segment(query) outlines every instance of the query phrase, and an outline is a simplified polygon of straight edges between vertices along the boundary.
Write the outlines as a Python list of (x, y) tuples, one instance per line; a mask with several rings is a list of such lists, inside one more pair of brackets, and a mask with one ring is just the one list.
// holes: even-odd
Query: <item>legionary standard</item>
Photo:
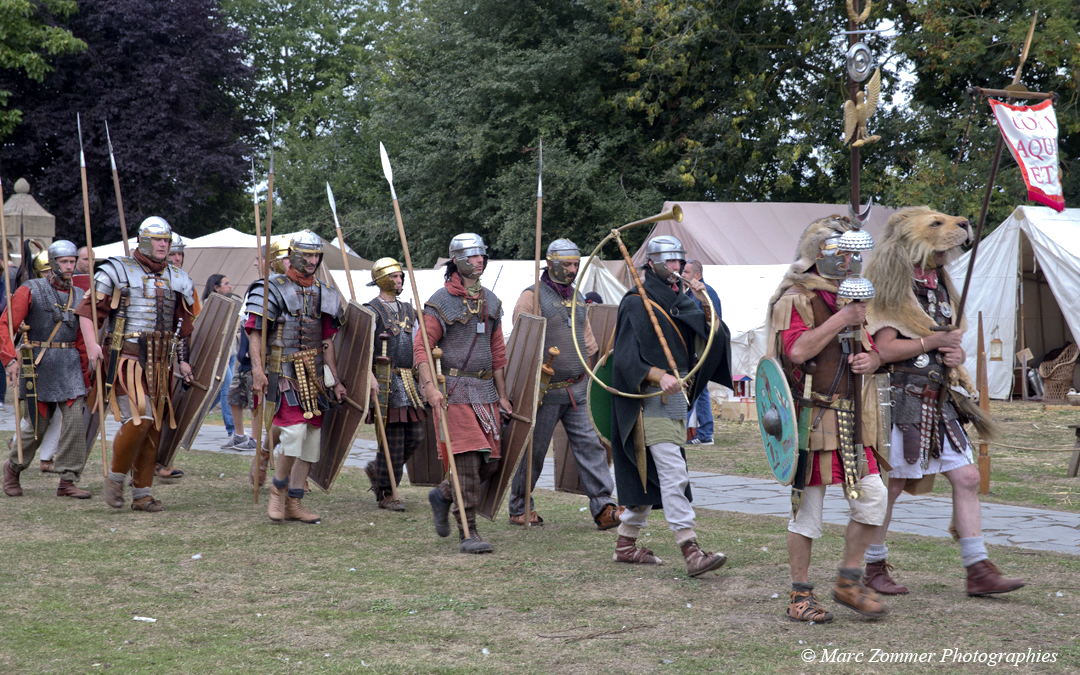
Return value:
[[(289, 269), (283, 274), (271, 274), (268, 282), (258, 281), (251, 285), (246, 302), (247, 319), (246, 328), (249, 332), (267, 330), (267, 354), (263, 355), (256, 337), (249, 340), (255, 388), (266, 392), (266, 399), (275, 409), (273, 424), (280, 428), (280, 447), (267, 514), (272, 521), (297, 520), (307, 523), (319, 523), (319, 516), (301, 507), (306, 479), (322, 456), (324, 445), (321, 430), (331, 408), (346, 398), (347, 387), (340, 379), (334, 339), (346, 318), (342, 295), (313, 276), (322, 259), (322, 239), (308, 230), (293, 235), (290, 244)], [(322, 487), (327, 490), (337, 472), (322, 472)], [(367, 326), (369, 347), (371, 323)], [(266, 316), (263, 320), (264, 294)]]
[[(725, 554), (702, 551), (697, 542), (685, 451), (688, 401), (697, 399), (710, 380), (731, 387), (729, 332), (712, 309), (712, 304), (701, 281), (688, 282), (705, 309), (701, 308), (686, 294), (682, 272), (687, 255), (679, 239), (671, 236), (657, 237), (646, 243), (648, 262), (640, 271), (634, 267), (620, 233), (636, 225), (670, 219), (681, 220), (682, 210), (677, 205), (670, 211), (614, 229), (590, 255), (590, 263), (607, 241), (616, 240), (635, 286), (620, 301), (614, 337), (614, 359), (610, 359), (610, 384), (604, 382), (584, 366), (600, 387), (593, 387), (588, 395), (594, 419), (599, 411), (607, 412), (609, 422), (595, 425), (610, 432), (618, 497), (626, 509), (620, 516), (614, 558), (618, 563), (659, 564), (663, 561), (650, 550), (635, 544), (652, 508), (661, 507), (685, 559), (688, 574), (695, 577), (721, 567), (727, 560)], [(585, 358), (578, 347), (578, 356), (585, 365)]]
[[(542, 471), (547, 451), (557, 422), (563, 424), (578, 469), (579, 483), (588, 497), (590, 512), (599, 529), (604, 530), (616, 527), (622, 510), (616, 506), (612, 494), (614, 487), (608, 464), (608, 455), (589, 419), (587, 404), (587, 380), (584, 364), (576, 358), (574, 344), (585, 346), (588, 356), (593, 357), (598, 350), (586, 313), (585, 302), (574, 289), (581, 255), (578, 246), (568, 239), (558, 239), (549, 244), (546, 254), (547, 268), (541, 277), (539, 286), (530, 286), (521, 294), (514, 311), (515, 317), (532, 309), (538, 287), (540, 314), (547, 320), (543, 351), (550, 373), (541, 376), (541, 400), (534, 431), (531, 478), (533, 489)], [(509, 506), (511, 524), (524, 524), (526, 510), (525, 501), (526, 467), (522, 463), (514, 477)], [(543, 520), (529, 504), (528, 510), (532, 525), (542, 524)], [(571, 321), (570, 312), (574, 294), (578, 295), (575, 321)]]
[[(426, 441), (426, 412), (414, 375), (414, 358), (413, 349), (417, 318), (413, 305), (397, 300), (403, 289), (404, 277), (401, 264), (393, 258), (382, 258), (374, 263), (370, 285), (378, 286), (380, 294), (365, 306), (375, 314), (376, 348), (373, 370), (378, 386), (378, 399), (385, 419), (385, 437), (378, 440), (388, 448), (393, 467), (387, 467), (386, 452), (378, 452), (375, 459), (366, 466), (365, 471), (371, 483), (379, 508), (395, 511), (405, 510), (402, 501), (393, 497), (393, 489), (402, 479), (404, 465)], [(367, 423), (375, 423), (373, 406)]]
[[(50, 469), (61, 476), (56, 496), (84, 499), (91, 497), (91, 493), (76, 487), (88, 456), (88, 449), (82, 425), (89, 374), (82, 366), (86, 353), (74, 310), (84, 295), (82, 289), (72, 286), (71, 279), (77, 260), (77, 248), (71, 241), (59, 240), (51, 243), (42, 265), (35, 261), (35, 269), (40, 269), (44, 276), (26, 281), (11, 298), (11, 306), (0, 318), (2, 347), (0, 354), (9, 374), (19, 376), (19, 397), (25, 402), (21, 424), (22, 440), (21, 454), (14, 441), (3, 469), (3, 489), (8, 496), (22, 496), (18, 475), (32, 463), (36, 451), (41, 447), (44, 458), (48, 442), (56, 445), (49, 450)], [(11, 344), (6, 327), (8, 322), (19, 328), (20, 341), (17, 348)]]
[[(162, 429), (177, 426), (172, 396), (173, 364), (177, 364), (179, 376), (190, 383), (189, 338), (193, 328), (194, 285), (186, 273), (166, 260), (172, 238), (171, 226), (162, 218), (154, 216), (143, 221), (138, 230), (138, 247), (131, 257), (119, 256), (100, 262), (94, 277), (94, 295), (99, 323), (104, 323), (105, 402), (122, 425), (112, 443), (113, 453), (109, 473), (105, 482), (105, 500), (111, 507), (120, 508), (124, 505), (124, 479), (133, 470), (132, 510), (161, 511), (164, 506), (150, 495)], [(97, 347), (97, 331), (91, 320), (90, 295), (78, 306), (83, 339)]]

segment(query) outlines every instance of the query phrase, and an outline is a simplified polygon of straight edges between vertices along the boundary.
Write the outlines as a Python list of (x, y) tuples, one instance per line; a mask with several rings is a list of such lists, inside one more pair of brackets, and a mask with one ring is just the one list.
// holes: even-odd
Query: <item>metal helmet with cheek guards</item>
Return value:
[(184, 253), (186, 246), (181, 237), (178, 233), (174, 231), (171, 237), (171, 243), (169, 253)]
[(371, 271), (372, 281), (367, 284), (369, 286), (377, 286), (381, 291), (398, 295), (402, 292), (403, 288), (399, 290), (390, 275), (403, 272), (401, 265), (396, 259), (389, 257), (379, 259), (375, 262)]
[(153, 248), (152, 243), (152, 239), (165, 239), (171, 242), (172, 238), (172, 228), (166, 220), (157, 216), (152, 216), (147, 218), (140, 224), (138, 232), (138, 246), (137, 250), (147, 257), (152, 257)]
[(459, 273), (465, 278), (474, 279), (479, 278), (483, 270), (476, 274), (474, 265), (467, 261), (469, 257), (477, 255), (487, 256), (486, 245), (481, 237), (474, 233), (465, 233), (454, 236), (449, 247), (449, 255), (453, 260)]
[(673, 235), (663, 235), (651, 239), (646, 246), (647, 259), (652, 271), (666, 283), (675, 283), (680, 280), (682, 265), (678, 272), (672, 272), (667, 269), (666, 262), (670, 260), (678, 260), (685, 264), (686, 252), (680, 240)]
[[(844, 252), (839, 247), (841, 234), (837, 233), (836, 235), (828, 238), (823, 242), (815, 264), (818, 274), (823, 277), (831, 279), (843, 279), (847, 277), (849, 265)], [(861, 257), (858, 263), (861, 269)], [(852, 264), (856, 263), (853, 255)]]
[(44, 278), (50, 271), (52, 262), (48, 250), (43, 250), (34, 256), (32, 263), (33, 270), (35, 278)]
[(581, 255), (579, 248), (570, 240), (564, 238), (555, 240), (549, 244), (546, 255), (548, 276), (551, 280), (562, 285), (573, 284), (574, 278), (567, 275), (564, 263), (580, 261)]
[(292, 235), (289, 244), (290, 252), (289, 257), (290, 265), (300, 271), (306, 267), (306, 262), (303, 257), (303, 254), (308, 254), (315, 253), (319, 254), (319, 259), (317, 265), (322, 263), (323, 246), (321, 237), (309, 230), (303, 230)]
[(78, 247), (72, 242), (68, 240), (56, 240), (51, 244), (47, 250), (47, 258), (50, 266), (56, 262), (56, 260), (62, 257), (69, 257), (78, 258)]
[(283, 262), (288, 259), (290, 252), (290, 247), (291, 235), (282, 235), (272, 242), (269, 249), (269, 261), (272, 273), (285, 274), (286, 270)]

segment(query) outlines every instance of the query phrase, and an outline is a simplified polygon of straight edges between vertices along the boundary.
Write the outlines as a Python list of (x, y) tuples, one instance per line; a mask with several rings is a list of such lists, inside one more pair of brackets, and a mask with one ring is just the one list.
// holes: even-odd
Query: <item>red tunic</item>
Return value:
[[(789, 329), (782, 331), (781, 336), (785, 353), (790, 357), (790, 353), (799, 337), (810, 329), (803, 321), (797, 310), (793, 306)], [(806, 485), (811, 486), (823, 484), (819, 466), (820, 452), (812, 452), (812, 460), (811, 473)], [(831, 463), (832, 467), (832, 483), (843, 483), (843, 468), (837, 451), (831, 451), (834, 455)], [(815, 291), (826, 303), (834, 314), (837, 310), (837, 293), (819, 290)], [(872, 448), (864, 445), (868, 474), (879, 474), (879, 468), (873, 455)], [(870, 342), (872, 348), (877, 351), (871, 337)]]

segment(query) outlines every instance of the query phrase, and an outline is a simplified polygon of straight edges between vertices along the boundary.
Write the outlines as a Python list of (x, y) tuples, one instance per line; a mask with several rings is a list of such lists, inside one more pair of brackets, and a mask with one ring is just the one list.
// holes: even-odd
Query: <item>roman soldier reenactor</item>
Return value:
[[(711, 380), (731, 388), (729, 343), (727, 329), (709, 314), (704, 285), (699, 281), (689, 282), (695, 295), (707, 308), (702, 310), (683, 290), (681, 274), (687, 258), (682, 243), (673, 236), (657, 236), (645, 244), (648, 260), (641, 270), (641, 287), (629, 290), (620, 301), (615, 332), (612, 386), (621, 392), (654, 394), (646, 398), (612, 397), (612, 443), (618, 499), (627, 509), (621, 514), (614, 560), (623, 563), (662, 564), (662, 560), (648, 549), (637, 547), (636, 541), (652, 509), (660, 506), (680, 548), (690, 576), (695, 577), (719, 568), (726, 562), (725, 554), (702, 551), (697, 541), (686, 457), (688, 400), (695, 400)], [(679, 381), (686, 377), (701, 357), (705, 360), (688, 389)], [(643, 288), (664, 338), (659, 339), (639, 288)], [(711, 351), (704, 353), (710, 330), (717, 331)], [(667, 353), (671, 354), (678, 372), (672, 372)]]
[(509, 414), (513, 409), (506, 393), (504, 370), (507, 362), (501, 322), (503, 311), (501, 302), (495, 294), (481, 285), (480, 278), (488, 262), (486, 247), (480, 235), (467, 233), (453, 237), (449, 249), (450, 261), (446, 263), (445, 284), (424, 305), (424, 324), (432, 349), (441, 349), (441, 375), (445, 376), (445, 392), (439, 389), (435, 373), (429, 372), (422, 335), (418, 333), (414, 341), (414, 360), (419, 364), (419, 375), (425, 396), (436, 416), (436, 427), (441, 415), (446, 415), (463, 502), (456, 505), (449, 479), (429, 492), (436, 533), (443, 538), (450, 534), (449, 514), (452, 504), (456, 513), (463, 507), (470, 534), (469, 540), (459, 529), (459, 551), (463, 553), (487, 553), (495, 550), (476, 530), (475, 511), (481, 500), (481, 484), (498, 473), (501, 461), (501, 409)]
[(167, 261), (173, 230), (163, 218), (152, 216), (143, 221), (138, 230), (138, 245), (131, 257), (119, 256), (109, 258), (99, 264), (93, 277), (98, 321), (106, 326), (108, 355), (103, 355), (91, 317), (91, 294), (85, 295), (76, 312), (80, 317), (82, 335), (92, 365), (105, 357), (106, 404), (122, 424), (112, 443), (112, 457), (104, 491), (105, 502), (116, 509), (124, 505), (124, 477), (132, 471), (132, 509), (151, 512), (164, 511), (162, 503), (151, 496), (157, 452), (163, 427), (174, 420), (171, 397), (174, 362), (182, 380), (191, 382), (188, 338), (193, 329), (195, 295), (193, 282), (183, 270)]
[[(83, 296), (83, 290), (72, 285), (71, 280), (78, 258), (77, 247), (68, 240), (56, 240), (47, 250), (47, 264), (40, 267), (45, 276), (26, 281), (11, 297), (11, 307), (0, 316), (0, 358), (4, 363), (12, 386), (19, 385), (19, 398), (26, 404), (22, 409), (22, 462), (13, 437), (8, 460), (3, 467), (3, 489), (8, 496), (22, 496), (19, 476), (33, 461), (35, 452), (46, 439), (46, 428), (54, 431), (56, 447), (54, 455), (50, 455), (51, 471), (61, 474), (56, 496), (88, 499), (91, 493), (76, 486), (89, 455), (82, 422), (86, 395), (89, 385), (87, 355), (75, 310)], [(9, 320), (21, 336), (18, 351), (11, 342), (7, 328)]]
[[(339, 380), (333, 340), (344, 316), (343, 299), (337, 290), (318, 280), (314, 275), (322, 259), (322, 239), (306, 229), (293, 235), (290, 242), (290, 264), (285, 274), (272, 273), (268, 281), (257, 280), (249, 289), (245, 309), (248, 316), (245, 326), (248, 336), (254, 388), (267, 398), (267, 404), (277, 404), (272, 424), (279, 428), (280, 442), (267, 512), (273, 522), (287, 520), (313, 524), (321, 521), (318, 515), (303, 508), (301, 502), (311, 465), (319, 461), (322, 412), (330, 408), (330, 396), (340, 402), (346, 394), (346, 388)], [(263, 354), (258, 331), (267, 330), (268, 355)], [(324, 366), (329, 369), (333, 382), (324, 379)]]
[[(426, 441), (424, 404), (413, 376), (413, 346), (417, 317), (413, 305), (397, 300), (403, 289), (403, 274), (401, 264), (393, 258), (383, 258), (376, 261), (372, 269), (372, 280), (369, 284), (379, 287), (379, 295), (366, 304), (376, 315), (376, 343), (371, 390), (372, 397), (379, 400), (384, 418), (386, 442), (389, 448), (395, 485), (401, 482), (404, 465)], [(375, 459), (367, 464), (365, 471), (371, 483), (379, 508), (395, 511), (405, 511), (404, 505), (394, 498), (385, 453), (378, 452)], [(374, 406), (370, 406), (368, 424), (374, 423)]]
[[(578, 296), (575, 333), (571, 331), (570, 310), (581, 256), (578, 246), (568, 239), (557, 239), (550, 244), (546, 253), (547, 268), (541, 276), (539, 304), (541, 315), (548, 319), (543, 352), (546, 356), (554, 346), (559, 354), (550, 362), (554, 371), (539, 408), (533, 434), (532, 489), (538, 481), (556, 424), (562, 420), (577, 465), (581, 484), (589, 497), (590, 512), (599, 530), (606, 530), (618, 526), (623, 507), (617, 507), (612, 496), (614, 484), (607, 462), (607, 454), (589, 418), (587, 402), (587, 378), (584, 366), (577, 357), (574, 342), (585, 347), (588, 356), (593, 357), (599, 350), (586, 315), (584, 297)], [(524, 526), (526, 467), (523, 461), (514, 476), (509, 504), (510, 523)], [(533, 312), (535, 286), (529, 286), (520, 296), (514, 309), (514, 320), (522, 312)], [(531, 524), (539, 525), (544, 522), (529, 504)]]
[(769, 303), (769, 356), (778, 356), (795, 399), (796, 416), (802, 419), (804, 409), (809, 409), (808, 432), (800, 428), (800, 440), (806, 434), (808, 455), (805, 465), (805, 480), (793, 490), (793, 513), (788, 522), (788, 548), (792, 581), (788, 615), (792, 621), (832, 622), (833, 616), (817, 600), (808, 576), (813, 540), (822, 536), (822, 511), (826, 486), (840, 484), (849, 503), (850, 519), (845, 536), (845, 551), (832, 592), (833, 600), (871, 618), (885, 616), (887, 608), (878, 594), (861, 584), (863, 553), (885, 515), (886, 493), (873, 452), (877, 440), (876, 389), (870, 380), (872, 406), (862, 406), (861, 438), (855, 438), (854, 399), (855, 375), (874, 373), (881, 359), (863, 330), (862, 351), (856, 354), (847, 327), (862, 328), (867, 305), (863, 302), (837, 302), (840, 282), (861, 263), (858, 257), (839, 248), (841, 234), (853, 228), (847, 217), (833, 216), (810, 223), (800, 240), (796, 258)]
[(953, 528), (967, 576), (966, 591), (972, 597), (1010, 592), (1025, 586), (1024, 579), (1004, 577), (989, 559), (982, 535), (978, 489), (980, 478), (963, 424), (974, 423), (982, 439), (991, 439), (997, 427), (958, 387), (975, 392), (975, 386), (963, 365), (966, 356), (961, 345), (964, 329), (944, 330), (958, 311), (958, 296), (944, 267), (947, 257), (958, 254), (962, 245), (969, 242), (973, 234), (966, 218), (937, 213), (925, 207), (902, 209), (892, 216), (884, 228), (883, 240), (865, 273), (879, 291), (869, 305), (867, 319), (890, 374), (892, 396), (890, 462), (888, 505), (884, 522), (866, 553), (865, 584), (887, 595), (907, 594), (908, 589), (891, 578), (885, 542), (893, 505), (907, 485), (941, 472), (952, 485)]

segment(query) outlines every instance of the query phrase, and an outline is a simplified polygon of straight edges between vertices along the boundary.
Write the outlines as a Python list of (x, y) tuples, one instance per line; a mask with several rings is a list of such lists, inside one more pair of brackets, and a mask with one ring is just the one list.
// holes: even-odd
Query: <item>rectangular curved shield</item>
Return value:
[(229, 357), (240, 320), (241, 299), (212, 293), (206, 301), (194, 321), (193, 331), (189, 339), (190, 354), (189, 359), (195, 384), (185, 390), (180, 380), (174, 377), (172, 399), (177, 426), (174, 430), (167, 424), (163, 425), (157, 459), (158, 464), (169, 467), (180, 447), (189, 450), (209, 409), (218, 398), (223, 379), (227, 370)]
[(412, 486), (423, 486), (436, 487), (440, 485), (445, 475), (444, 465), (438, 454), (438, 436), (434, 421), (434, 415), (430, 407), (426, 407), (425, 432), (425, 443), (417, 449), (407, 462), (405, 466), (409, 482)]
[(375, 314), (371, 310), (351, 300), (347, 305), (344, 324), (335, 336), (334, 340), (338, 377), (347, 390), (347, 401), (324, 412), (320, 437), (320, 459), (310, 468), (309, 479), (328, 493), (352, 449), (356, 434), (364, 420), (370, 396), (370, 383), (374, 351)]
[[(555, 490), (575, 494), (585, 495), (587, 494), (581, 485), (576, 462), (562, 423), (560, 421), (555, 428), (552, 439), (552, 447), (555, 466)], [(595, 339), (600, 349), (599, 355), (607, 354), (611, 349), (617, 317), (618, 305), (602, 304), (592, 304), (587, 307), (587, 318)], [(602, 445), (606, 448), (608, 465), (612, 464), (611, 445), (603, 438)], [(587, 402), (578, 402), (579, 405), (587, 405)], [(585, 353), (584, 344), (581, 352)]]
[(499, 509), (518, 465), (523, 457), (534, 427), (539, 398), (540, 373), (546, 330), (546, 318), (521, 312), (517, 317), (507, 348), (506, 384), (507, 394), (515, 411), (508, 423), (503, 426), (501, 442), (502, 464), (499, 472), (481, 486), (481, 503), (477, 512), (492, 521)]

